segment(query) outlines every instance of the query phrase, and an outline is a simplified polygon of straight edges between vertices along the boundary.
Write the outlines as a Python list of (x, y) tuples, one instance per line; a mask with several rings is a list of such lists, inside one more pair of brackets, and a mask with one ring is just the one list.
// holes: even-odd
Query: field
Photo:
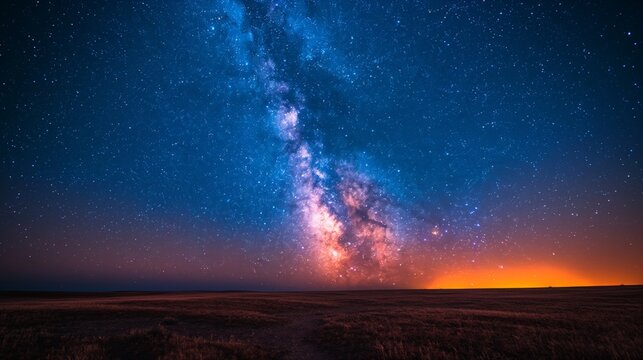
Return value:
[(46, 358), (55, 359), (332, 359), (502, 359), (506, 358), (571, 359), (643, 359), (643, 285), (613, 287), (486, 290), (415, 290), (263, 293), (257, 292), (124, 293), (0, 293), (0, 359)]

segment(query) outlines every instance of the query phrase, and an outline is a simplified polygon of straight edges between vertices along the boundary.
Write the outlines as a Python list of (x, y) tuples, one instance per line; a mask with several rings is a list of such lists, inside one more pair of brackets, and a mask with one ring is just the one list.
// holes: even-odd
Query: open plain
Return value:
[(275, 359), (489, 359), (520, 358), (547, 359), (643, 359), (643, 286), (618, 286), (613, 287), (474, 290), (410, 290), (289, 292), (67, 293), (1, 293), (0, 298), (0, 358), (5, 359)]

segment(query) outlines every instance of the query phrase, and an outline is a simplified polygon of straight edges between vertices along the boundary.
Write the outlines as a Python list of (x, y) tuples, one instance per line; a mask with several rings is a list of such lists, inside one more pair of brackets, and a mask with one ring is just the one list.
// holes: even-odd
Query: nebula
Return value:
[[(315, 266), (326, 277), (335, 281), (346, 281), (351, 282), (376, 279), (381, 282), (386, 281), (387, 267), (396, 259), (396, 241), (391, 229), (390, 220), (386, 218), (386, 205), (385, 196), (369, 178), (357, 172), (348, 163), (342, 163), (335, 170), (341, 181), (333, 188), (329, 188), (325, 183), (328, 176), (318, 167), (311, 151), (311, 147), (301, 136), (299, 126), (299, 105), (290, 103), (280, 98), (290, 88), (286, 82), (272, 80), (270, 75), (266, 88), (268, 94), (277, 97), (274, 101), (278, 107), (273, 112), (274, 125), (278, 130), (279, 137), (284, 141), (291, 169), (297, 211), (295, 215), (301, 223), (303, 248), (309, 250), (308, 257), (314, 260)], [(265, 64), (264, 69), (274, 69), (274, 63), (269, 59)], [(330, 202), (331, 194), (339, 194), (339, 203)]]

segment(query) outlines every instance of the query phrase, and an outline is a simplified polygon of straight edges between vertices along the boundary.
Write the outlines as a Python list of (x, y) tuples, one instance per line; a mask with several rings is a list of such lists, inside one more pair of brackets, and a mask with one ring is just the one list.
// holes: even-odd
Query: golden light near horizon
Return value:
[(508, 266), (499, 265), (494, 267), (476, 268), (454, 270), (436, 278), (427, 285), (428, 288), (437, 289), (485, 288), (516, 288), (549, 287), (586, 286), (602, 285), (586, 278), (569, 270), (554, 266), (545, 265)]

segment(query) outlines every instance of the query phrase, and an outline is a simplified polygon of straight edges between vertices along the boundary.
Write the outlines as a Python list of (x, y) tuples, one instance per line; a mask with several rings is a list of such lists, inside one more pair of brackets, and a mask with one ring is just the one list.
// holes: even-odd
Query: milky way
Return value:
[[(306, 261), (311, 263), (324, 276), (334, 281), (356, 282), (376, 279), (383, 283), (387, 279), (389, 269), (395, 262), (400, 245), (395, 233), (395, 227), (387, 213), (386, 197), (368, 177), (355, 171), (350, 164), (334, 160), (329, 171), (333, 171), (338, 179), (335, 184), (329, 179), (329, 175), (317, 164), (329, 162), (323, 153), (313, 148), (301, 135), (300, 112), (305, 111), (305, 98), (284, 79), (276, 77), (275, 62), (268, 53), (254, 61), (258, 66), (258, 74), (263, 83), (270, 105), (270, 116), (287, 153), (292, 178), (293, 198), (297, 210), (292, 214), (298, 224), (300, 249), (306, 254)], [(230, 13), (231, 20), (235, 16), (236, 25), (243, 29), (243, 17)], [(267, 13), (268, 18), (276, 9), (273, 3)], [(238, 12), (241, 7), (233, 7)]]
[(196, 0), (176, 3), (96, 0), (91, 2), (9, 2), (0, 25), (0, 97), (1, 145), (0, 288), (25, 289), (225, 289), (232, 288), (265, 289), (469, 286), (497, 283), (526, 284), (525, 274), (547, 275), (547, 282), (565, 274), (570, 284), (642, 282), (640, 264), (643, 200), (643, 168), (641, 164), (640, 19), (643, 14), (638, 4), (577, 2), (573, 3), (424, 1)]

